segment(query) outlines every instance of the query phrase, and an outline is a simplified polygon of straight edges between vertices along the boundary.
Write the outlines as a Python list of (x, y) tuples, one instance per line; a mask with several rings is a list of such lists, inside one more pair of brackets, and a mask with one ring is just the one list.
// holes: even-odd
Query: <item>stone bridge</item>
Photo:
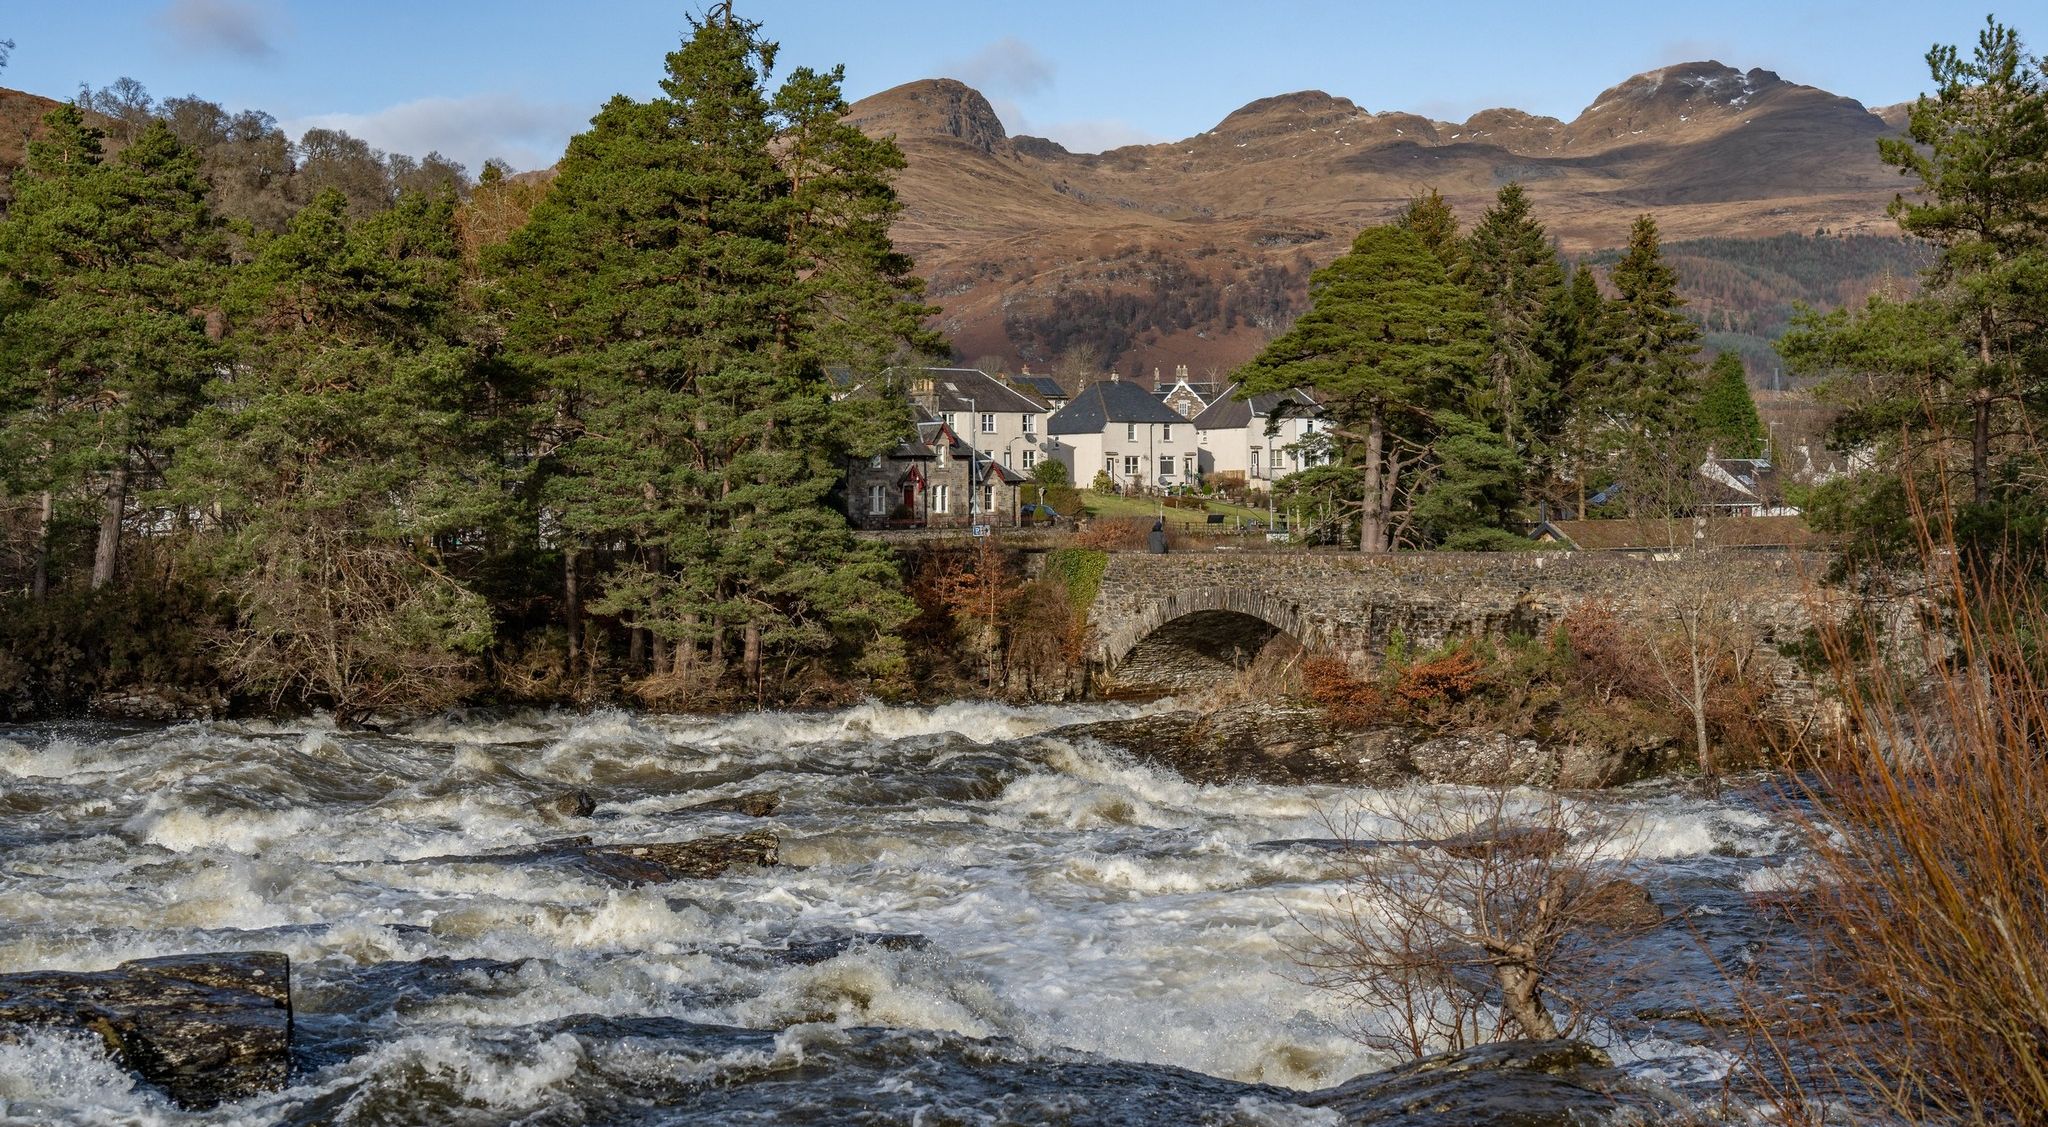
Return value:
[(1420, 650), (1460, 637), (1545, 636), (1572, 607), (1589, 600), (1628, 620), (1666, 617), (1704, 582), (1731, 596), (1737, 612), (1755, 621), (1770, 659), (1779, 660), (1774, 643), (1796, 637), (1805, 626), (1826, 562), (1818, 556), (1728, 551), (1680, 563), (1614, 553), (1408, 553), (1379, 556), (1332, 553), (1111, 553), (1091, 615), (1096, 641), (1091, 665), (1098, 679), (1120, 693), (1162, 693), (1216, 681), (1244, 667), (1268, 644), (1283, 638), (1309, 650), (1382, 652), (1396, 634)]

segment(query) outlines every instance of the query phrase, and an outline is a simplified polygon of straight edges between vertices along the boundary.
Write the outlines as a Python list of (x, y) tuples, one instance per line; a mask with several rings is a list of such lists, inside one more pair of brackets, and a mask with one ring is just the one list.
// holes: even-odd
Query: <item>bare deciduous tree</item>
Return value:
[[(1396, 794), (1381, 808), (1331, 820), (1343, 842), (1348, 870), (1320, 910), (1296, 912), (1305, 933), (1294, 954), (1309, 983), (1334, 991), (1354, 1006), (1353, 1035), (1372, 1047), (1417, 1056), (1512, 1037), (1549, 1038), (1572, 1035), (1599, 1010), (1613, 976), (1597, 965), (1601, 950), (1626, 934), (1655, 926), (1663, 919), (1644, 891), (1615, 871), (1631, 844), (1622, 825), (1559, 796), (1529, 797), (1498, 789), (1470, 804), (1403, 808), (1413, 793)], [(1368, 825), (1390, 825), (1395, 837), (1361, 838)]]

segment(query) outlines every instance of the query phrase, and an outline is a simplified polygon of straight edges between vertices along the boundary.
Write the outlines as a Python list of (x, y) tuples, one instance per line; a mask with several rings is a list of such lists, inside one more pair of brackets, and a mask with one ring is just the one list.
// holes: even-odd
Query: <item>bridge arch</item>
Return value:
[(1274, 642), (1306, 648), (1320, 643), (1319, 634), (1296, 601), (1276, 592), (1236, 586), (1199, 586), (1164, 592), (1142, 602), (1135, 613), (1123, 617), (1114, 630), (1100, 639), (1098, 662), (1119, 695), (1165, 694), (1219, 681), (1243, 668)]

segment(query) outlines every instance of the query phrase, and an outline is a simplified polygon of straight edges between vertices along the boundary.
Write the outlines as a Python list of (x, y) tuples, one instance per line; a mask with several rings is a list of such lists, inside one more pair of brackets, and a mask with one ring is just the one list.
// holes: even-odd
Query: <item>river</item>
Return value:
[[(397, 734), (339, 733), (312, 725), (209, 723), (150, 729), (83, 723), (11, 728), (0, 742), (0, 971), (95, 969), (138, 957), (194, 951), (281, 950), (292, 958), (297, 1027), (291, 1087), (202, 1115), (180, 1112), (81, 1039), (52, 1034), (0, 1045), (0, 1123), (954, 1123), (1310, 1124), (1330, 1121), (1287, 1097), (1396, 1062), (1351, 1038), (1338, 1000), (1303, 983), (1290, 957), (1298, 914), (1324, 905), (1343, 862), (1326, 850), (1261, 843), (1329, 835), (1328, 818), (1379, 803), (1469, 803), (1474, 793), (1444, 786), (1365, 794), (1331, 787), (1196, 786), (1087, 737), (1084, 725), (1149, 706), (1016, 707), (968, 704), (702, 718), (609, 712), (430, 721)], [(1706, 1100), (1731, 1065), (1705, 1028), (1630, 1015), (1714, 1007), (1720, 962), (1749, 959), (1763, 932), (1744, 892), (1783, 882), (1797, 839), (1739, 789), (1709, 799), (1665, 783), (1583, 798), (1631, 826), (1628, 872), (1684, 918), (1615, 952), (1629, 999), (1590, 1034), (1632, 1072)], [(622, 888), (576, 868), (487, 858), (571, 833), (606, 842), (663, 841), (766, 827), (780, 834), (785, 867), (737, 870), (717, 879)], [(576, 787), (599, 799), (594, 817), (545, 822), (529, 803)], [(773, 792), (782, 805), (767, 817), (690, 811), (700, 802)]]

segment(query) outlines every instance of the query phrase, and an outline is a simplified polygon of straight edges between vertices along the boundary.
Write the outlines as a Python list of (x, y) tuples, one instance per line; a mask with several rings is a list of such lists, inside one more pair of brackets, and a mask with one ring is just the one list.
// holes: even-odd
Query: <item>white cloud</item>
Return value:
[(942, 64), (941, 73), (958, 79), (988, 95), (1029, 95), (1044, 91), (1052, 85), (1055, 71), (1053, 64), (1027, 43), (1014, 36), (1005, 36), (965, 58)]
[(532, 102), (515, 93), (495, 92), (454, 98), (432, 97), (402, 103), (369, 113), (334, 113), (309, 115), (280, 123), (293, 138), (310, 128), (340, 129), (381, 149), (420, 157), (433, 150), (463, 163), (472, 176), (480, 172), (486, 159), (497, 156), (519, 170), (547, 167), (560, 159), (570, 137), (585, 128), (596, 107)]
[(269, 14), (252, 5), (231, 0), (173, 0), (157, 16), (158, 23), (167, 29), (181, 46), (194, 53), (237, 56), (251, 61), (267, 61), (277, 56)]

